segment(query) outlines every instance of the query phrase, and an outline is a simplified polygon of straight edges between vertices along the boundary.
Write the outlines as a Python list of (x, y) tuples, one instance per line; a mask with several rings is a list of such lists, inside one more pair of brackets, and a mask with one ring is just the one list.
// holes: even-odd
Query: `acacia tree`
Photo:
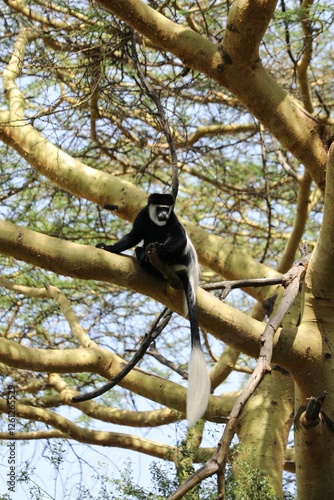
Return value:
[[(197, 249), (204, 283), (222, 280), (277, 277), (291, 268), (302, 239), (308, 240), (312, 251), (301, 293), (273, 338), (272, 368), (235, 421), (234, 429), (247, 450), (255, 449), (254, 464), (269, 479), (273, 493), (282, 498), (282, 469), (296, 471), (299, 499), (330, 498), (334, 495), (333, 462), (333, 310), (332, 264), (333, 160), (331, 153), (331, 45), (328, 34), (334, 18), (331, 5), (267, 0), (224, 2), (165, 2), (161, 5), (133, 0), (97, 0), (97, 4), (6, 0), (2, 10), (2, 88), (0, 120), (2, 196), (0, 232), (2, 304), (1, 373), (15, 384), (17, 426), (14, 437), (4, 428), (0, 438), (21, 440), (63, 437), (85, 443), (133, 449), (151, 456), (174, 461), (183, 477), (183, 454), (168, 441), (164, 444), (130, 434), (100, 431), (60, 415), (56, 408), (71, 405), (97, 421), (149, 428), (184, 419), (186, 389), (183, 380), (189, 333), (177, 315), (159, 338), (158, 347), (133, 370), (104, 399), (72, 404), (77, 389), (97, 387), (121, 371), (129, 349), (136, 349), (163, 304), (182, 316), (181, 292), (144, 273), (132, 257), (107, 254), (93, 245), (121, 235), (146, 201), (147, 193), (171, 187), (171, 149), (175, 148), (179, 172), (178, 211)], [(250, 373), (259, 354), (266, 316), (280, 303), (281, 288), (276, 285), (248, 289), (223, 303), (216, 292), (198, 289), (198, 318), (203, 331), (213, 391), (203, 420), (185, 437), (187, 463), (208, 463), (188, 486), (170, 496), (178, 499), (205, 475), (218, 474), (218, 495), (225, 497), (221, 471), (227, 456), (218, 461), (213, 449), (200, 447), (205, 422), (225, 423), (238, 395), (217, 388), (236, 370)], [(151, 410), (137, 412), (129, 406), (129, 392), (154, 403)], [(119, 208), (114, 216), (97, 209), (107, 202)], [(290, 428), (294, 421), (294, 451), (287, 448)], [(0, 412), (10, 412), (4, 388)], [(165, 137), (167, 116), (172, 140)], [(305, 409), (310, 398), (316, 408)]]

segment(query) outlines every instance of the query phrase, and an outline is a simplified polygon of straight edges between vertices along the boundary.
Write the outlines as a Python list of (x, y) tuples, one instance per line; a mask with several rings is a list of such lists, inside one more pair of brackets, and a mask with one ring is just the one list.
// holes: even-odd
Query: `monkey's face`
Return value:
[(167, 222), (169, 218), (173, 208), (173, 205), (154, 205), (150, 204), (148, 208), (149, 208), (149, 214), (150, 218), (156, 225), (160, 226), (164, 226)]
[(174, 200), (173, 196), (169, 194), (164, 194), (154, 193), (149, 196), (148, 201), (148, 210), (149, 216), (152, 222), (159, 226), (163, 226), (167, 223), (170, 216), (173, 210), (174, 204)]

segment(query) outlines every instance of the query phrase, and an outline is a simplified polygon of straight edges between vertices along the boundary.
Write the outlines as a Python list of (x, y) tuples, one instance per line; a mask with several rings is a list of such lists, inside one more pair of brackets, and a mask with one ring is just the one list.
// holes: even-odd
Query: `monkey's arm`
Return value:
[(103, 243), (98, 243), (95, 247), (103, 249), (112, 253), (118, 254), (137, 245), (145, 236), (145, 229), (147, 221), (147, 216), (143, 209), (137, 216), (134, 222), (133, 227), (130, 232), (122, 237), (119, 241), (114, 244), (110, 245), (106, 245)]
[(119, 241), (114, 244), (110, 245), (106, 245), (103, 243), (99, 243), (95, 246), (98, 248), (101, 248), (112, 253), (119, 254), (126, 250), (131, 248), (137, 245), (142, 239), (141, 235), (136, 231), (133, 228), (129, 233), (123, 236)]

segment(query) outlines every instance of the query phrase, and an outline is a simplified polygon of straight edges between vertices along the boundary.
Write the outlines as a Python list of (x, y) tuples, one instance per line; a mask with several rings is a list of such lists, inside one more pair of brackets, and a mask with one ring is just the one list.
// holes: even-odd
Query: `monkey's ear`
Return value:
[(111, 211), (118, 211), (119, 208), (118, 205), (109, 204), (105, 204), (104, 203), (103, 208)]

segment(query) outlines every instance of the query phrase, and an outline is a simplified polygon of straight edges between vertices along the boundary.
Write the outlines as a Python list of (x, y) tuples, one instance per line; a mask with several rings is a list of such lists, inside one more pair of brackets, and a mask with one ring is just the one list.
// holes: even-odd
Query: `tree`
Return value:
[[(143, 2), (139, 0), (84, 2), (5, 1), (1, 13), (2, 53), (2, 88), (0, 120), (2, 196), (0, 231), (2, 308), (0, 364), (4, 382), (0, 411), (9, 417), (0, 437), (9, 440), (66, 438), (86, 443), (134, 449), (154, 457), (174, 461), (182, 481), (188, 474), (189, 464), (208, 462), (203, 474), (218, 474), (218, 498), (224, 498), (223, 466), (226, 461), (209, 460), (215, 449), (200, 447), (205, 422), (225, 423), (239, 394), (226, 392), (222, 384), (234, 372), (253, 373), (267, 316), (280, 305), (282, 286), (248, 287), (224, 300), (208, 286), (214, 281), (277, 277), (291, 269), (303, 238), (312, 252), (301, 291), (273, 339), (272, 367), (234, 422), (240, 442), (253, 457), (255, 469), (268, 478), (273, 494), (282, 498), (282, 470), (296, 471), (298, 499), (332, 498), (334, 454), (332, 373), (333, 369), (333, 245), (332, 241), (333, 175), (331, 72), (333, 5), (265, 0), (225, 2)], [(184, 419), (186, 390), (183, 378), (189, 340), (187, 322), (182, 320), (181, 292), (143, 273), (133, 257), (108, 254), (94, 247), (98, 241), (113, 240), (125, 232), (149, 193), (171, 187), (173, 147), (177, 156), (179, 190), (177, 209), (198, 252), (204, 286), (198, 290), (198, 317), (204, 336), (213, 393), (203, 420), (185, 437), (181, 448), (128, 434), (95, 430), (88, 419), (81, 425), (56, 409), (71, 406), (97, 421), (152, 428)], [(77, 390), (90, 389), (118, 374), (162, 309), (161, 303), (177, 313), (157, 341), (156, 348), (103, 399), (72, 405)], [(153, 408), (138, 412), (129, 405), (130, 393), (144, 398)], [(106, 202), (119, 207), (114, 215), (100, 209)], [(242, 481), (242, 460), (235, 461), (235, 475)], [(290, 429), (294, 422), (294, 450), (288, 448)], [(185, 486), (170, 497), (181, 498), (189, 487)], [(197, 471), (191, 486), (203, 478)], [(9, 427), (15, 411), (15, 431)]]

